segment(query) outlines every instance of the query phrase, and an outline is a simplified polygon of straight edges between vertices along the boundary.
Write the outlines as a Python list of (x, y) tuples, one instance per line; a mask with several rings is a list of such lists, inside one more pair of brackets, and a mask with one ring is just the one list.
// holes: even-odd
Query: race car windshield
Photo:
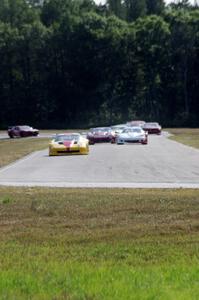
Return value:
[(131, 123), (130, 121), (131, 127), (133, 125), (135, 126), (138, 125), (136, 126), (143, 125), (146, 123), (143, 121), (133, 121)]
[(57, 136), (55, 139), (56, 143), (57, 142), (72, 141), (73, 140), (77, 141), (79, 138), (79, 136), (77, 135), (59, 135), (61, 136)]
[(126, 126), (113, 126), (112, 129), (117, 130), (117, 129), (120, 130), (124, 129)]
[(34, 129), (32, 127), (28, 126), (20, 126), (20, 128), (19, 126), (20, 130), (29, 130)]
[(110, 128), (95, 128), (90, 130), (92, 131), (90, 132), (110, 132), (111, 131)]
[(145, 127), (158, 127), (158, 124), (156, 123), (148, 123), (143, 126)]
[(130, 132), (137, 133), (141, 133), (141, 128), (134, 128), (130, 129), (126, 129), (122, 132), (126, 133)]

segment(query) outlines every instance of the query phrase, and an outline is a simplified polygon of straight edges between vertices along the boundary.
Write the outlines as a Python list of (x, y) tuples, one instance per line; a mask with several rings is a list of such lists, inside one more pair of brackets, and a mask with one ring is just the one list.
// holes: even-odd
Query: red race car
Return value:
[(143, 130), (148, 132), (150, 134), (156, 134), (160, 135), (161, 133), (162, 128), (161, 127), (158, 123), (154, 122), (152, 123), (145, 123), (143, 127)]
[(39, 134), (39, 130), (26, 125), (20, 125), (18, 126), (12, 126), (8, 128), (8, 134), (10, 138), (18, 137), (22, 137), (37, 136)]
[(90, 130), (87, 135), (87, 139), (89, 140), (89, 144), (94, 144), (98, 142), (112, 142), (115, 138), (115, 134), (111, 128), (109, 127), (96, 127), (98, 128), (94, 128), (90, 129)]

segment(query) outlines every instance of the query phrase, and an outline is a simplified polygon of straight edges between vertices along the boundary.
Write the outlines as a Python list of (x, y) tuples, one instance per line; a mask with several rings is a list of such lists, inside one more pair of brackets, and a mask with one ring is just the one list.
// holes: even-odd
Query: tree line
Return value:
[(199, 9), (197, 3), (191, 5), (187, 0), (179, 1), (166, 6), (163, 0), (109, 0), (104, 4), (97, 4), (91, 0), (0, 0), (0, 128), (5, 128), (9, 125), (20, 124), (31, 124), (40, 128), (74, 128), (121, 123), (134, 119), (143, 119), (149, 121), (158, 121), (164, 126), (199, 126)]

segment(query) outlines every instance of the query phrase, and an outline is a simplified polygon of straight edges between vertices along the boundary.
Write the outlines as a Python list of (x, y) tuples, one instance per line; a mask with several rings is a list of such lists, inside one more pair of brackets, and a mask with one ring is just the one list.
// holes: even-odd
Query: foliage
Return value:
[(163, 0), (128, 0), (124, 1), (114, 0), (109, 1), (104, 5), (97, 5), (91, 0), (48, 0), (38, 6), (38, 1), (12, 0), (1, 0), (0, 5), (0, 97), (1, 101), (0, 120), (0, 127), (5, 128), (9, 125), (16, 124), (28, 123), (41, 128), (85, 127), (95, 125), (125, 122), (133, 118), (142, 118), (149, 121), (155, 119), (168, 126), (199, 126), (199, 101), (198, 103), (199, 85), (198, 75), (199, 71), (199, 11), (196, 6), (192, 6), (185, 1), (180, 5), (165, 6)]

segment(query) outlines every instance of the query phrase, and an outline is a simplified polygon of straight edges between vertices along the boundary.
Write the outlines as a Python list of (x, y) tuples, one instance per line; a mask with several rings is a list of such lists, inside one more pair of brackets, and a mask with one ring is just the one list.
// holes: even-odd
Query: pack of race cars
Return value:
[[(49, 156), (82, 154), (86, 156), (89, 152), (89, 145), (93, 145), (97, 143), (107, 142), (119, 145), (137, 143), (145, 145), (149, 144), (148, 143), (148, 134), (156, 134), (160, 135), (162, 130), (161, 126), (157, 122), (153, 122), (147, 123), (143, 121), (139, 120), (129, 121), (125, 124), (114, 125), (109, 127), (101, 127), (91, 128), (86, 134), (74, 133), (68, 133), (56, 134), (52, 140), (49, 145)], [(39, 134), (38, 130), (26, 125), (21, 126), (17, 126), (9, 127), (8, 134), (11, 138), (16, 137), (36, 136)]]

